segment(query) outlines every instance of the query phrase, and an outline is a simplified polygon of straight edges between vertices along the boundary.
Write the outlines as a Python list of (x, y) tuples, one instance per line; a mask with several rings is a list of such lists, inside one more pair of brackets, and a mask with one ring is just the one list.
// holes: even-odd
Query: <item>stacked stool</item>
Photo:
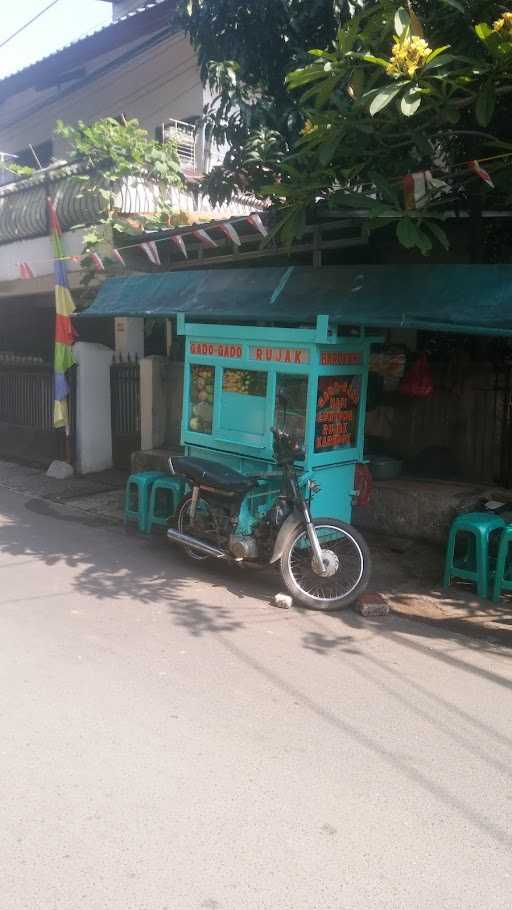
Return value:
[[(130, 520), (136, 522), (138, 529), (143, 533), (150, 533), (154, 525), (166, 526), (169, 516), (175, 514), (177, 505), (184, 493), (186, 484), (182, 478), (157, 471), (148, 471), (131, 474), (128, 479), (126, 487), (124, 510), (124, 522), (126, 526)], [(164, 509), (161, 508), (162, 492), (164, 500)]]
[[(497, 533), (501, 535), (500, 539), (499, 554), (502, 550), (502, 538), (508, 530), (504, 520), (498, 516), (488, 512), (476, 512), (458, 515), (452, 524), (448, 541), (443, 582), (444, 587), (449, 587), (452, 578), (457, 578), (475, 583), (478, 595), (483, 598), (487, 598), (489, 591), (489, 581), (491, 569), (489, 555), (489, 546), (492, 534)], [(455, 557), (458, 534), (464, 534), (468, 539), (466, 550), (462, 557)], [(498, 554), (495, 576), (495, 591), (498, 578), (498, 565), (500, 558)], [(512, 539), (512, 527), (509, 538)], [(506, 561), (506, 554), (501, 559)], [(512, 591), (512, 580), (509, 585)]]

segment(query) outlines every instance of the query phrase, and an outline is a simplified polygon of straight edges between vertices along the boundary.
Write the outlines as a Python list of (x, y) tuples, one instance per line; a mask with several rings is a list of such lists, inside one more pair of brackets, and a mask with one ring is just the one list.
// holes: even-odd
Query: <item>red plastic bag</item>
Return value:
[(417, 361), (410, 367), (400, 385), (400, 393), (412, 397), (428, 397), (432, 395), (433, 391), (433, 383), (431, 371), (429, 367), (426, 354), (421, 354)]

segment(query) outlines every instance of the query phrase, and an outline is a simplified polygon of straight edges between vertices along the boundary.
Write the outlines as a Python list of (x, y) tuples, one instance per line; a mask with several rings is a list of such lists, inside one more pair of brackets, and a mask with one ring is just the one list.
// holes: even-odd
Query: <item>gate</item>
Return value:
[(138, 359), (133, 360), (129, 359), (125, 360), (119, 355), (117, 361), (115, 354), (110, 371), (111, 395), (112, 455), (114, 466), (123, 469), (131, 469), (131, 454), (140, 449), (141, 444), (140, 421), (140, 368)]
[(70, 391), (68, 402), (71, 428), (70, 453), (66, 449), (66, 440), (64, 432), (55, 430), (53, 424), (54, 390), (54, 371), (50, 365), (13, 365), (3, 362), (0, 366), (0, 422), (3, 426), (2, 439), (2, 452), (7, 455), (29, 457), (35, 461), (45, 461), (66, 458), (69, 453), (73, 460), (75, 435), (76, 367), (69, 371), (68, 376)]

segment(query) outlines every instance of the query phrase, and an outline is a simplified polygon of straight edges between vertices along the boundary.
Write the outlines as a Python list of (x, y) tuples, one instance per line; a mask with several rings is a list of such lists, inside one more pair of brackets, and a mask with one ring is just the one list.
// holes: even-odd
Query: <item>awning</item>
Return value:
[(312, 323), (319, 314), (328, 314), (334, 324), (375, 327), (403, 327), (418, 329), (512, 336), (512, 265), (429, 265), (417, 266), (370, 266), (313, 268), (306, 266), (192, 270), (110, 279), (103, 284), (94, 302), (80, 317), (99, 316), (171, 317), (181, 312), (192, 318), (209, 321)]

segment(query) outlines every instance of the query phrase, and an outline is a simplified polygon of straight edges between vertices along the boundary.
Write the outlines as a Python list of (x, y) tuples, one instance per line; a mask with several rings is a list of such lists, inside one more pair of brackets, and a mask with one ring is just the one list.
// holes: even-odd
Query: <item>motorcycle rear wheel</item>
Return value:
[(320, 518), (313, 521), (324, 556), (324, 565), (329, 575), (322, 575), (315, 569), (312, 549), (304, 524), (292, 531), (285, 543), (280, 562), (281, 575), (288, 590), (294, 599), (310, 609), (329, 611), (340, 610), (350, 605), (366, 590), (371, 574), (371, 556), (364, 538), (350, 525), (336, 519)]
[[(206, 537), (206, 541), (216, 546), (216, 541), (210, 539), (217, 537), (217, 526), (214, 517), (206, 500), (199, 498), (197, 502), (195, 518), (192, 523), (190, 515), (192, 500), (192, 495), (187, 495), (182, 501), (178, 507), (176, 523), (179, 532), (200, 539)], [(196, 561), (202, 561), (211, 558), (209, 555), (194, 549), (183, 544), (183, 549), (189, 558)]]

